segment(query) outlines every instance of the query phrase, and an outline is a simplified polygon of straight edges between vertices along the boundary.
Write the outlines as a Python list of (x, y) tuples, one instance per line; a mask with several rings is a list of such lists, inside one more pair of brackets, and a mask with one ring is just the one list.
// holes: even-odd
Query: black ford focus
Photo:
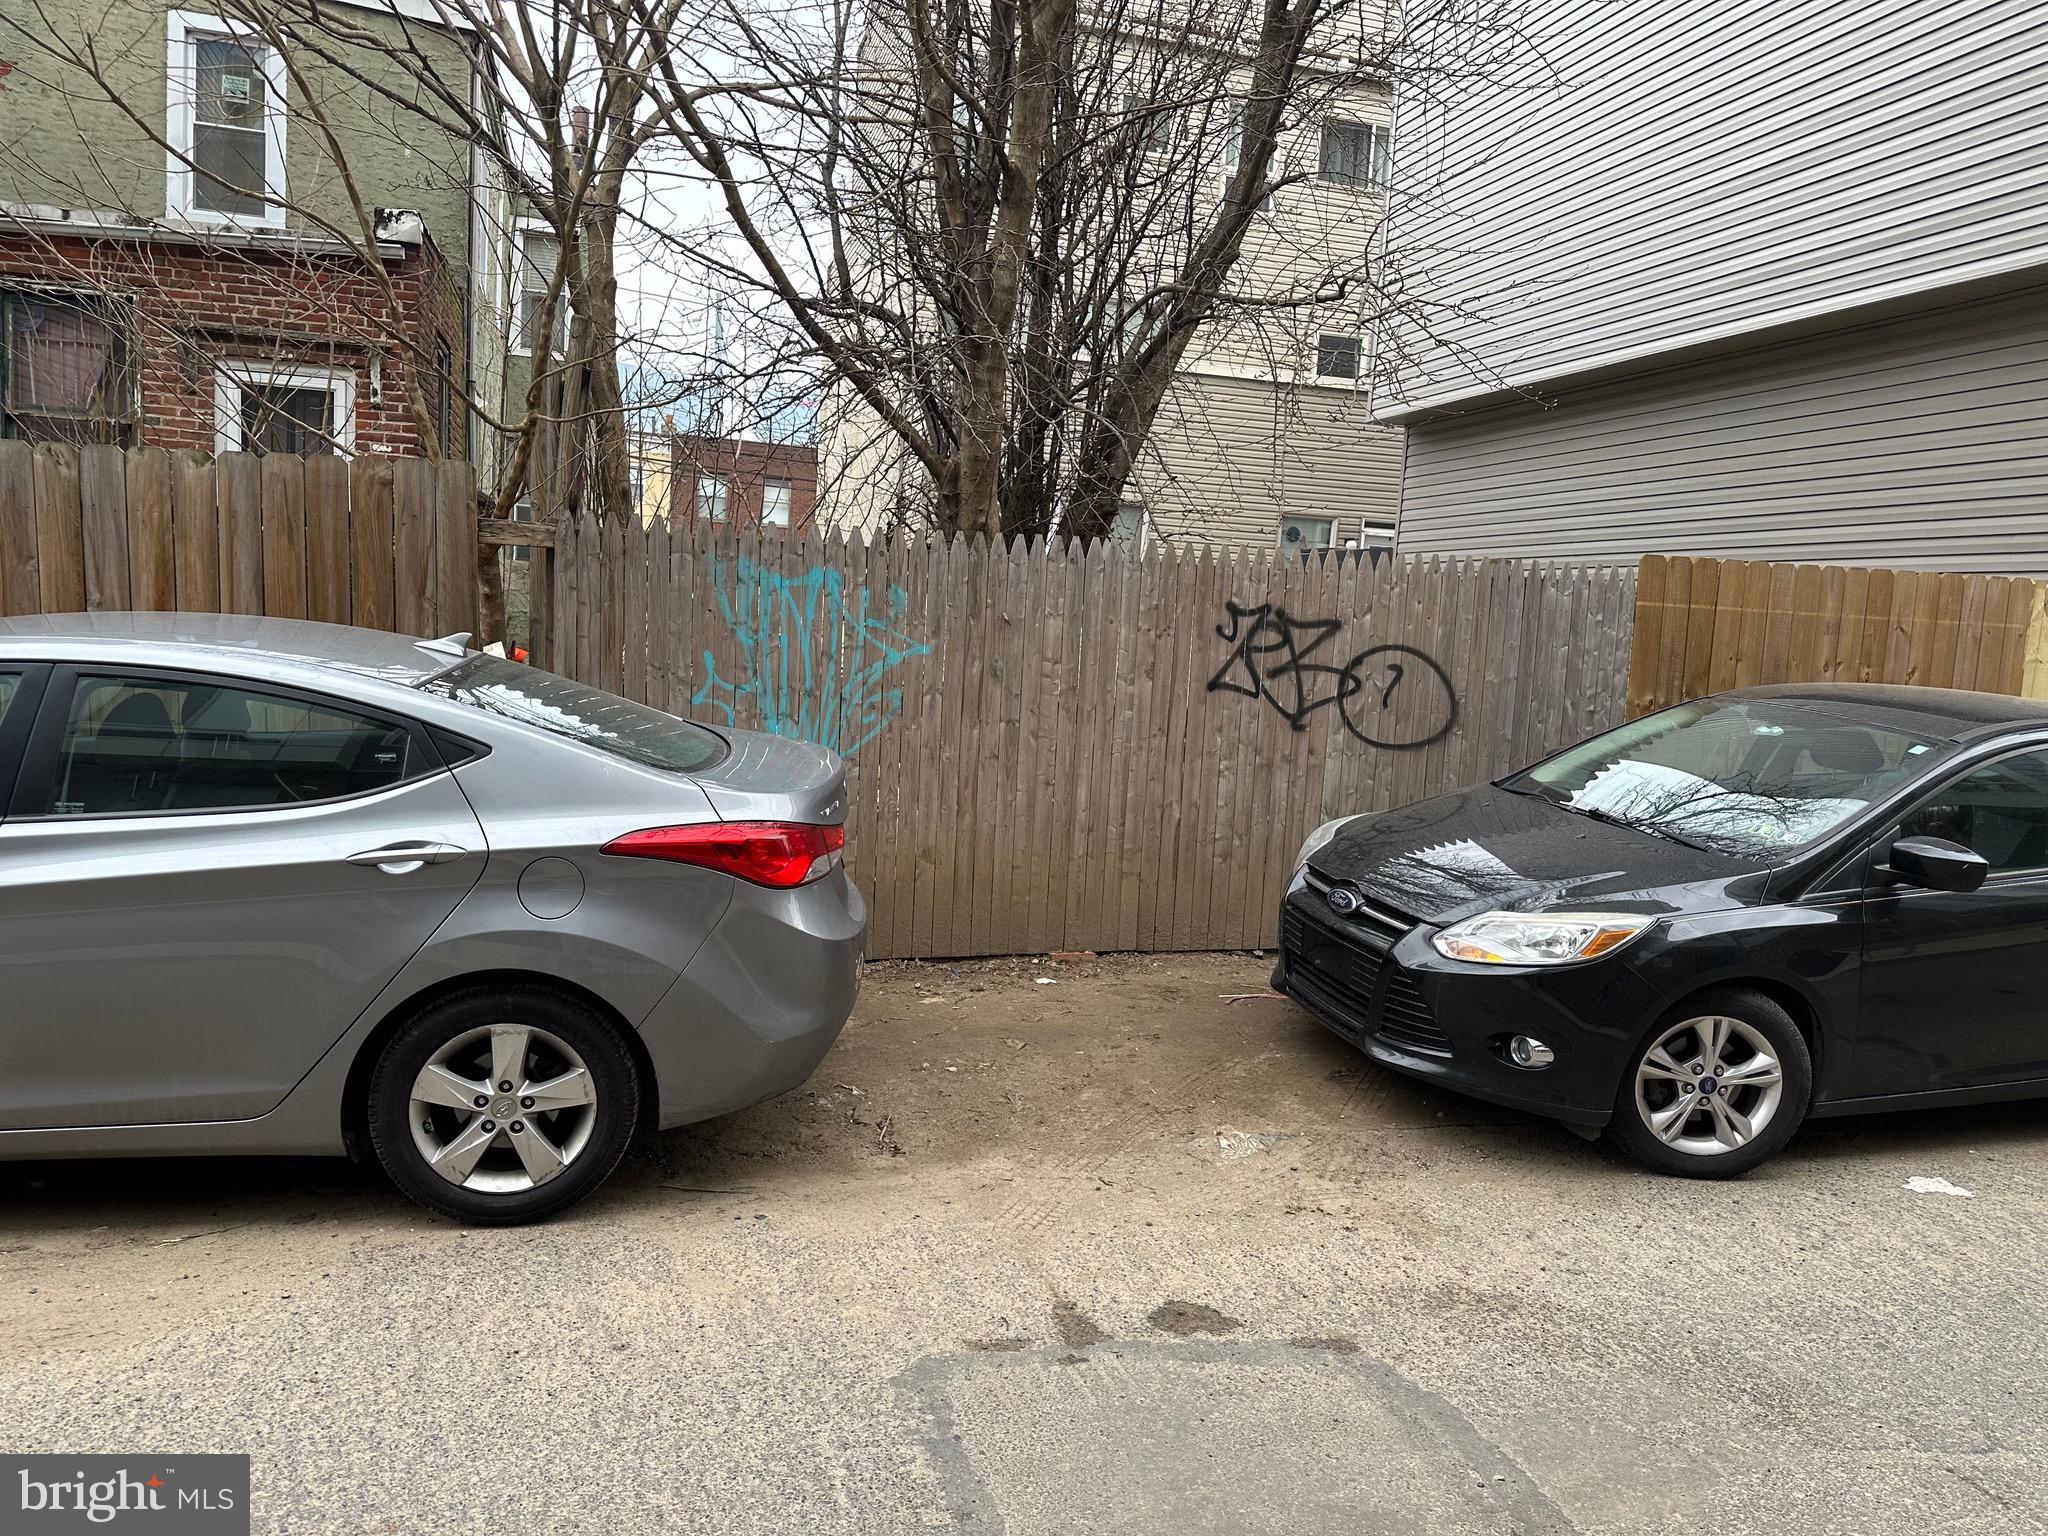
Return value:
[(1305, 842), (1282, 905), (1282, 956), (1274, 983), (1377, 1061), (1449, 1088), (1551, 1116), (1591, 1136), (1603, 1128), (1637, 1160), (1660, 1171), (1711, 1178), (1740, 1174), (1780, 1149), (1805, 1117), (2048, 1095), (2048, 704), (1952, 690), (1820, 684), (1747, 689), (1695, 701), (1628, 723), (1504, 779), (1396, 810), (1326, 823)]

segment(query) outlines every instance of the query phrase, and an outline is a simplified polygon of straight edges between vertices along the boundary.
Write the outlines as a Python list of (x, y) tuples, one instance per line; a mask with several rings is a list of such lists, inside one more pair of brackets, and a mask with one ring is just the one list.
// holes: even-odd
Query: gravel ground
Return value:
[[(1225, 955), (875, 966), (854, 1023), (807, 1089), (641, 1147), (600, 1195), (547, 1228), (480, 1232), (438, 1222), (344, 1163), (231, 1161), (0, 1165), (0, 1450), (250, 1451), (257, 1530), (323, 1532), (1230, 1532), (2006, 1532), (2048, 1529), (2041, 1384), (2048, 1375), (2048, 1105), (1825, 1123), (1751, 1178), (1727, 1186), (1650, 1178), (1553, 1126), (1436, 1094), (1368, 1065), (1289, 1003), (1264, 997), (1266, 960)], [(1963, 1195), (1909, 1191), (1913, 1177), (1945, 1179)]]

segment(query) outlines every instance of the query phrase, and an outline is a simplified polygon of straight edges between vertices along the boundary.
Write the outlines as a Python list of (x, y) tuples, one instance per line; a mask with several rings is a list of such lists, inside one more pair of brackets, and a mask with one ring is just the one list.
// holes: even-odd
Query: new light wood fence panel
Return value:
[(2039, 697), (2048, 683), (2048, 629), (2043, 622), (2043, 585), (2028, 578), (1651, 555), (1641, 561), (1628, 700), (1630, 717), (1727, 688), (1786, 682), (1877, 682), (1961, 688)]
[(431, 636), (476, 628), (476, 515), (474, 477), (468, 464), (406, 459), (224, 455), (217, 460), (193, 451), (38, 445), (0, 440), (0, 615), (123, 610), (226, 612), (313, 619)]
[(1391, 807), (1488, 777), (1620, 720), (1631, 638), (1635, 571), (1458, 559), (1304, 562), (1261, 552), (1168, 548), (1134, 559), (1108, 547), (778, 537), (771, 532), (581, 524), (560, 530), (553, 668), (695, 719), (821, 741), (849, 761), (849, 866), (869, 903), (875, 956), (952, 956), (1058, 950), (1251, 948), (1274, 942), (1278, 899), (1302, 836), (1330, 816)]

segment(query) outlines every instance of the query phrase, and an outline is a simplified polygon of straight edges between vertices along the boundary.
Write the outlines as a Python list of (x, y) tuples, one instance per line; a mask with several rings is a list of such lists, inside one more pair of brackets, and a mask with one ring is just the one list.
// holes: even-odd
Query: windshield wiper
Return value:
[(1558, 802), (1565, 809), (1605, 823), (1645, 833), (1701, 851), (1719, 851), (1671, 831), (1659, 825), (1627, 818), (1597, 807)]

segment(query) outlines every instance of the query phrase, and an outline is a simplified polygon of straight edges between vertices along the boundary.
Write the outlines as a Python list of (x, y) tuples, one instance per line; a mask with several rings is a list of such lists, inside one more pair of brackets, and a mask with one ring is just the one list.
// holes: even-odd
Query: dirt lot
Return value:
[[(1263, 998), (1267, 961), (1239, 955), (877, 967), (850, 1030), (807, 1090), (639, 1150), (600, 1196), (546, 1229), (477, 1232), (439, 1223), (345, 1164), (200, 1162), (0, 1166), (0, 1414), (8, 1450), (252, 1451), (257, 1529), (278, 1531), (1161, 1532), (2000, 1532), (2048, 1529), (2041, 1383), (2048, 1378), (2048, 1106), (1829, 1123), (1739, 1185), (1654, 1180), (1551, 1126), (1433, 1094), (1367, 1064), (1288, 1003)], [(1942, 1177), (1971, 1195), (1912, 1193), (1912, 1176)]]

